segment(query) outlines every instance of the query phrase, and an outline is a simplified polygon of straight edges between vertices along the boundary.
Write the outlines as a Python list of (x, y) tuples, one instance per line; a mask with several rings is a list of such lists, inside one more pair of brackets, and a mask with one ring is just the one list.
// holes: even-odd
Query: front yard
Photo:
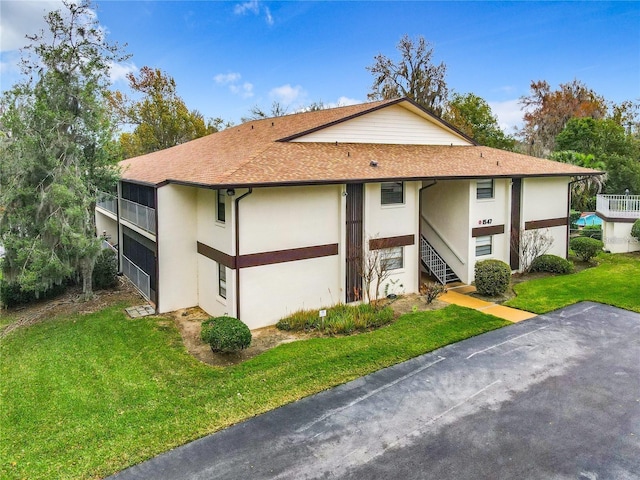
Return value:
[[(509, 324), (495, 317), (455, 305), (440, 310), (408, 313), (390, 325), (371, 332), (346, 337), (316, 338), (280, 345), (241, 364), (222, 368), (203, 364), (187, 353), (173, 319), (157, 317), (129, 320), (122, 311), (125, 304), (119, 304), (87, 315), (62, 315), (42, 323), (17, 329), (0, 340), (0, 403), (0, 478), (99, 478), (247, 418), (440, 347)], [(640, 312), (640, 255), (600, 255), (600, 265), (571, 275), (553, 276), (515, 285), (518, 297), (508, 301), (508, 305), (541, 313), (583, 300), (592, 300)]]

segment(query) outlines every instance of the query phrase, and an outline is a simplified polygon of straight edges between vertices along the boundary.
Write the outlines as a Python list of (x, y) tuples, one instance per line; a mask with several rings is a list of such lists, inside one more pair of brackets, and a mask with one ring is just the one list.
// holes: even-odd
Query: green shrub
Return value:
[(368, 303), (363, 303), (355, 306), (342, 304), (326, 308), (326, 316), (319, 317), (320, 310), (300, 310), (280, 320), (276, 325), (277, 329), (288, 331), (317, 331), (331, 335), (348, 334), (358, 331), (365, 331), (388, 324), (394, 319), (394, 312), (390, 307), (378, 308)]
[(52, 285), (49, 289), (44, 292), (37, 293), (33, 291), (23, 290), (17, 282), (9, 282), (2, 280), (0, 283), (0, 302), (4, 308), (11, 308), (44, 299), (52, 298), (65, 292), (67, 287), (65, 282), (59, 285)]
[(545, 254), (534, 259), (531, 266), (530, 271), (535, 272), (544, 272), (564, 274), (571, 273), (573, 270), (573, 266), (571, 262), (561, 257), (555, 255)]
[(603, 249), (603, 242), (594, 238), (586, 237), (575, 237), (570, 242), (570, 247), (580, 259), (586, 262), (590, 261), (594, 257)]
[(224, 353), (236, 352), (248, 347), (251, 342), (252, 336), (250, 331), (246, 324), (233, 317), (221, 316), (222, 317), (210, 318), (202, 323), (201, 335), (201, 339), (205, 342), (209, 344), (214, 352), (226, 352)]
[(98, 256), (94, 267), (93, 276), (93, 288), (99, 289), (114, 288), (117, 284), (117, 256), (116, 252), (109, 248), (101, 250)]
[(633, 223), (631, 231), (631, 236), (639, 240), (640, 240), (640, 219), (638, 219)]
[(511, 270), (508, 264), (499, 260), (491, 259), (477, 262), (475, 266), (475, 281), (477, 292), (482, 295), (489, 296), (496, 296), (505, 293), (510, 284)]
[(579, 235), (583, 237), (596, 238), (594, 239), (601, 240), (602, 238), (602, 229), (600, 225), (587, 225), (580, 230)]

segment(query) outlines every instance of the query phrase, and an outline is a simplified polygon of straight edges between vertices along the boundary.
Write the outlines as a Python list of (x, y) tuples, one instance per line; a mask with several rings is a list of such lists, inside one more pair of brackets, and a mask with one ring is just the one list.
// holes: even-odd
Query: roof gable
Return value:
[(473, 142), (435, 118), (419, 110), (411, 109), (412, 104), (405, 102), (384, 106), (338, 123), (323, 127), (289, 140), (295, 142), (307, 142), (387, 144), (422, 145), (472, 145)]

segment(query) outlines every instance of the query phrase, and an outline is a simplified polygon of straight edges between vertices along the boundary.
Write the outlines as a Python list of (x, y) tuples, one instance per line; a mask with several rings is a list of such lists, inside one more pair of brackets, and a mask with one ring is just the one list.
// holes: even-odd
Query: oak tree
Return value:
[(373, 65), (366, 67), (375, 77), (368, 98), (372, 100), (390, 99), (404, 97), (409, 98), (439, 116), (443, 113), (448, 95), (448, 88), (445, 80), (446, 74), (446, 66), (443, 62), (437, 65), (433, 61), (433, 55), (434, 51), (432, 45), (421, 36), (414, 39), (405, 34), (396, 46), (400, 57), (397, 61), (382, 54), (375, 56)]
[(108, 43), (88, 0), (77, 2), (63, 0), (64, 9), (49, 12), (45, 18), (49, 32), (26, 36), (31, 43), (23, 49), (22, 64), (24, 79), (3, 95), (0, 124), (5, 136), (0, 145), (0, 203), (3, 207), (0, 223), (0, 241), (6, 249), (3, 271), (5, 281), (16, 282), (24, 291), (40, 294), (78, 273), (82, 278), (84, 296), (91, 296), (93, 267), (100, 248), (100, 241), (95, 237), (94, 208), (98, 191), (113, 186), (117, 174), (112, 137), (114, 131), (105, 108), (104, 93), (109, 85), (109, 65), (125, 59), (118, 45)]

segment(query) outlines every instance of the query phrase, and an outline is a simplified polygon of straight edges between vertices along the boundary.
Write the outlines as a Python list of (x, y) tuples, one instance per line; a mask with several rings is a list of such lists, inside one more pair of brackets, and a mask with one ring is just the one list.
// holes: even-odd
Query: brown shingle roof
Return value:
[[(279, 140), (397, 103), (403, 100), (391, 100), (323, 110), (248, 122), (241, 125), (164, 150), (123, 161), (123, 179), (153, 184), (172, 182), (217, 186), (249, 186), (296, 183), (326, 183), (384, 179), (498, 177), (502, 176), (595, 175), (597, 171), (486, 147), (474, 146), (444, 146), (416, 145), (305, 143), (284, 142)], [(374, 159), (378, 167), (369, 166)]]

